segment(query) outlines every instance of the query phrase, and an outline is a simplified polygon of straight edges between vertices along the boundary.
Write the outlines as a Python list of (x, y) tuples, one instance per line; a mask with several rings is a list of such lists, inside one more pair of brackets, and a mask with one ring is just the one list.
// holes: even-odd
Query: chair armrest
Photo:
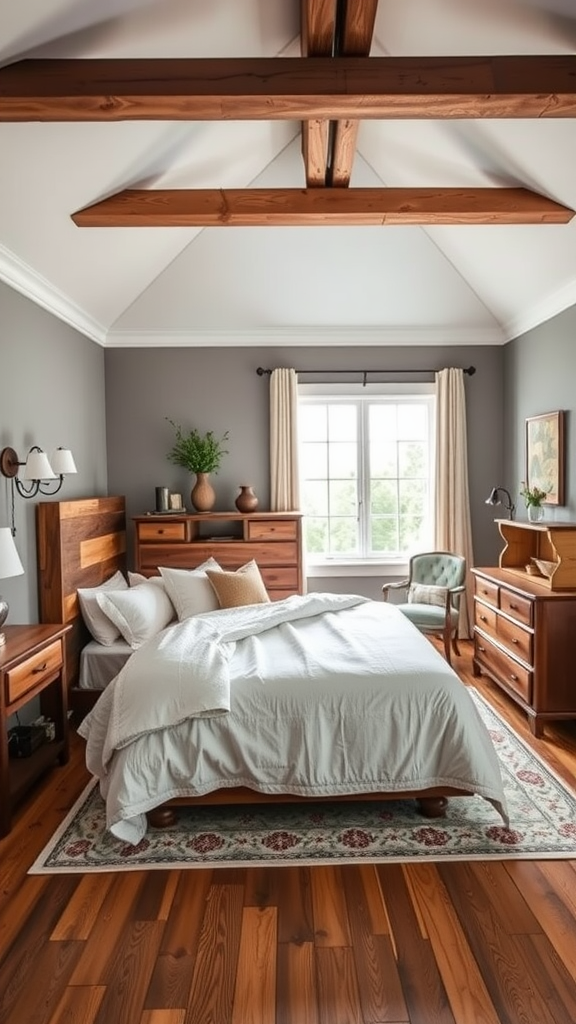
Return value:
[(388, 591), (395, 589), (406, 589), (409, 585), (409, 579), (404, 579), (396, 582), (385, 584), (382, 587), (383, 600), (387, 601), (388, 597)]

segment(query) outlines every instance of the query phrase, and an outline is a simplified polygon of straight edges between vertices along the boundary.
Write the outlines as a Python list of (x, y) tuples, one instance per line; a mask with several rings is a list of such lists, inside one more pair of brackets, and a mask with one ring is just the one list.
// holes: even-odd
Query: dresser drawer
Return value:
[(138, 540), (143, 543), (148, 543), (158, 541), (185, 542), (187, 538), (186, 533), (186, 523), (182, 521), (180, 522), (159, 522), (156, 521), (148, 523), (138, 523)]
[(296, 566), (289, 566), (276, 568), (261, 568), (261, 575), (268, 590), (283, 589), (294, 593), (298, 593), (298, 570)]
[(514, 659), (499, 648), (488, 639), (476, 633), (474, 640), (474, 658), (489, 674), (493, 674), (502, 685), (518, 694), (527, 704), (532, 702), (532, 687), (533, 675), (532, 671), (517, 663)]
[(480, 628), (495, 636), (497, 633), (497, 611), (492, 607), (479, 601), (475, 601), (475, 624)]
[(249, 520), (246, 525), (246, 539), (251, 541), (258, 540), (296, 540), (298, 535), (298, 522), (294, 520)]
[(497, 631), (498, 639), (516, 656), (521, 658), (529, 664), (533, 664), (533, 635), (528, 631), (518, 624), (507, 619), (500, 615), (498, 619)]
[(59, 670), (63, 665), (62, 647), (61, 640), (52, 643), (40, 652), (29, 657), (6, 673), (6, 703), (10, 704), (28, 691), (33, 689)]
[(499, 586), (496, 584), (485, 580), (479, 577), (475, 577), (475, 593), (477, 597), (497, 608), (499, 601)]
[(503, 588), (500, 588), (500, 609), (504, 612), (525, 625), (531, 626), (533, 618), (533, 602), (514, 593)]

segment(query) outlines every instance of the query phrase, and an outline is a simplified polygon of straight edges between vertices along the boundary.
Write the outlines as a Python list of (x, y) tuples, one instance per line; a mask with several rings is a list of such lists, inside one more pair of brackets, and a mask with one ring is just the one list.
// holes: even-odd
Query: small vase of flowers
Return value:
[(218, 439), (211, 430), (202, 435), (195, 427), (186, 434), (179, 425), (166, 416), (167, 420), (175, 430), (176, 440), (167, 457), (172, 463), (183, 468), (196, 475), (196, 481), (191, 493), (191, 502), (198, 512), (208, 512), (213, 508), (216, 496), (209, 479), (210, 473), (217, 473), (224, 455), (229, 453), (224, 446), (229, 436), (227, 431)]
[(522, 480), (520, 494), (524, 499), (527, 510), (527, 515), (530, 522), (541, 522), (544, 517), (544, 509), (542, 505), (549, 493), (536, 486), (532, 488), (528, 487), (526, 483)]

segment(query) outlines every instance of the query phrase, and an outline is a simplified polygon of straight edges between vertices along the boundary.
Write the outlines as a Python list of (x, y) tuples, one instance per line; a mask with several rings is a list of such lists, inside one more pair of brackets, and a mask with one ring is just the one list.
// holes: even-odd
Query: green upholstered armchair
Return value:
[(407, 591), (407, 602), (396, 604), (402, 612), (422, 633), (442, 634), (446, 659), (451, 665), (451, 643), (458, 656), (457, 631), (461, 598), (465, 590), (466, 564), (464, 557), (448, 552), (438, 551), (417, 554), (411, 557), (409, 565), (409, 578), (401, 581), (382, 585), (383, 599), (387, 600), (390, 591), (403, 588)]

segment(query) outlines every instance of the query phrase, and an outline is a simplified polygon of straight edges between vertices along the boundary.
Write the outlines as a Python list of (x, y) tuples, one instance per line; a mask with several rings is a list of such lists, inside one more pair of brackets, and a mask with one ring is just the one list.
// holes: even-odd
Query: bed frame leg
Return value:
[(147, 812), (147, 818), (150, 826), (160, 829), (170, 827), (176, 824), (177, 820), (177, 816), (176, 809), (171, 807), (164, 807), (160, 806)]
[(417, 799), (418, 808), (421, 814), (428, 818), (440, 818), (445, 816), (448, 801), (446, 797), (440, 796), (436, 797), (422, 797)]

